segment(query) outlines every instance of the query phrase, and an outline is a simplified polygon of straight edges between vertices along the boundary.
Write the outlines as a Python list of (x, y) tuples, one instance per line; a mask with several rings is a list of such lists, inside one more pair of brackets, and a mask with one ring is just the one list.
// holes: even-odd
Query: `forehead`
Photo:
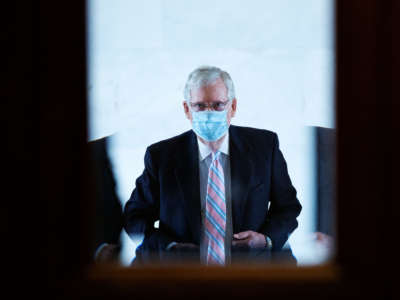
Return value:
[(226, 101), (228, 97), (227, 96), (227, 89), (222, 79), (217, 79), (216, 81), (211, 84), (203, 86), (199, 88), (194, 88), (191, 92), (191, 102), (203, 102), (222, 101)]

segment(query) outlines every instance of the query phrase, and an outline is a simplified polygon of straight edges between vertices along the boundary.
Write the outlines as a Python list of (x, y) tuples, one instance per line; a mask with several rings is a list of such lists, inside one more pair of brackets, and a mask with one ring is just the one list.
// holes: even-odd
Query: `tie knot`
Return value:
[(215, 161), (213, 160), (218, 160), (220, 156), (221, 152), (218, 150), (214, 152), (212, 152), (212, 160)]

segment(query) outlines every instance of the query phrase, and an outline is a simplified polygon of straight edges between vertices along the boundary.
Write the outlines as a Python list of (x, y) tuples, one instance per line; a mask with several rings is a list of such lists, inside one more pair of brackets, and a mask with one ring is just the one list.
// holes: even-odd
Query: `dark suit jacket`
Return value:
[(91, 156), (91, 170), (95, 186), (95, 233), (92, 248), (92, 254), (103, 243), (115, 244), (120, 245), (120, 236), (123, 225), (123, 216), (122, 207), (116, 192), (116, 184), (112, 167), (108, 154), (108, 145), (109, 139), (113, 137), (111, 136), (89, 142), (89, 149)]
[[(144, 233), (144, 241), (136, 250), (137, 261), (162, 260), (167, 245), (173, 241), (200, 244), (201, 226), (199, 164), (197, 138), (194, 132), (190, 130), (178, 136), (159, 142), (148, 147), (145, 156), (145, 168), (143, 174), (136, 180), (136, 187), (125, 207), (125, 229), (129, 235)], [(271, 238), (273, 245), (272, 251), (279, 251), (287, 240), (289, 235), (298, 225), (296, 218), (302, 209), (296, 195), (296, 191), (291, 183), (284, 158), (280, 150), (277, 135), (270, 131), (231, 125), (229, 129), (229, 145), (231, 169), (232, 210), (233, 233), (237, 233), (242, 231), (251, 230), (267, 235)], [(153, 223), (159, 219), (159, 229), (155, 229)], [(233, 250), (232, 261), (235, 255)]]

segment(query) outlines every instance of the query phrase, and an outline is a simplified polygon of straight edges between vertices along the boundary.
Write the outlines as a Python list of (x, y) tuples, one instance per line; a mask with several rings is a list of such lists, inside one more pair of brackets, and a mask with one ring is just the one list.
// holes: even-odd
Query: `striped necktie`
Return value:
[(206, 200), (206, 209), (205, 228), (207, 248), (207, 264), (225, 264), (225, 249), (224, 245), (226, 222), (226, 208), (225, 195), (224, 172), (219, 159), (221, 154), (220, 150), (212, 154), (212, 161), (209, 169), (208, 178)]

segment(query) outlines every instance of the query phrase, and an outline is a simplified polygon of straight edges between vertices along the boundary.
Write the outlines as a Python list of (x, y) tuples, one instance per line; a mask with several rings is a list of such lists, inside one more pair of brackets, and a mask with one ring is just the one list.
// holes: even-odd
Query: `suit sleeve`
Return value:
[(139, 246), (141, 251), (138, 251), (140, 255), (161, 255), (160, 252), (166, 248), (174, 239), (163, 232), (160, 229), (154, 228), (154, 221), (159, 220), (160, 196), (159, 192), (160, 188), (159, 184), (158, 175), (156, 171), (156, 167), (153, 163), (149, 149), (147, 149), (145, 156), (145, 168), (141, 176), (136, 181), (136, 186), (130, 198), (127, 202), (124, 209), (124, 218), (125, 222), (124, 227), (129, 236), (144, 234), (144, 238), (143, 243)]
[(298, 224), (296, 217), (300, 214), (302, 207), (297, 197), (297, 193), (291, 182), (288, 172), (287, 165), (282, 153), (279, 148), (279, 143), (277, 135), (275, 133), (274, 137), (271, 168), (271, 190), (270, 207), (267, 216), (266, 224), (263, 231), (272, 241), (273, 251), (277, 251), (281, 250), (283, 246), (288, 239), (290, 233), (292, 233), (297, 228)]

